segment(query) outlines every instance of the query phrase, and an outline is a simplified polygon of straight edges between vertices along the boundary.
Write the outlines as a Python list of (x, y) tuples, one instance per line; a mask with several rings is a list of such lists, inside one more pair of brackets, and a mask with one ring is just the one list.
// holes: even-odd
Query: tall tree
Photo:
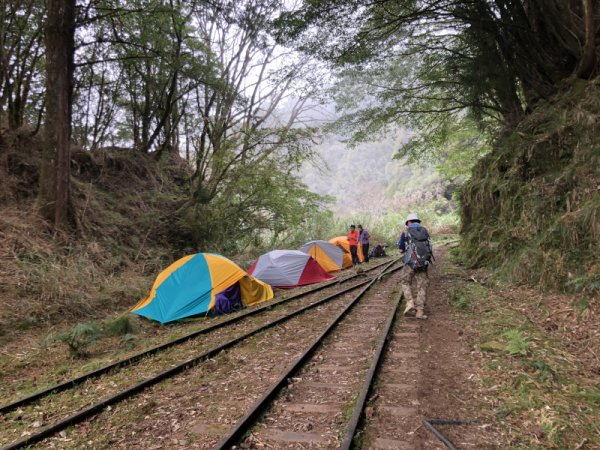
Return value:
[[(282, 0), (217, 1), (199, 0), (103, 0), (85, 1), (47, 0), (45, 27), (46, 82), (45, 147), (40, 179), (39, 208), (58, 227), (65, 227), (71, 214), (69, 160), (70, 140), (87, 150), (113, 146), (132, 149), (158, 158), (166, 152), (179, 156), (184, 145), (191, 175), (189, 179), (190, 195), (181, 216), (195, 218), (204, 227), (199, 239), (221, 239), (214, 232), (220, 229), (233, 238), (273, 229), (273, 236), (283, 236), (286, 228), (301, 221), (304, 209), (320, 200), (310, 194), (293, 173), (301, 161), (310, 156), (315, 129), (303, 122), (318, 85), (319, 73), (297, 54), (277, 44), (269, 34), (271, 22), (286, 3)], [(27, 27), (21, 26), (22, 31), (13, 34), (25, 40)], [(27, 6), (43, 0), (18, 0)], [(44, 79), (36, 66), (34, 78)], [(6, 10), (17, 18), (23, 13)]]
[[(199, 113), (197, 134), (190, 136), (196, 146), (195, 196), (202, 202), (209, 203), (219, 192), (221, 184), (237, 165), (257, 164), (282, 152), (279, 156), (291, 162), (308, 153), (307, 140), (313, 130), (298, 126), (306, 109), (308, 100), (314, 93), (314, 89), (303, 89), (311, 69), (304, 60), (298, 59), (271, 40), (267, 32), (271, 18), (281, 6), (279, 1), (254, 0), (245, 3), (243, 7), (233, 7), (234, 2), (223, 2), (223, 8), (206, 9), (198, 13), (199, 32), (203, 42), (213, 50), (210, 62), (216, 69), (214, 84), (206, 84), (196, 91), (195, 107)], [(280, 108), (287, 102), (285, 111)]]
[(43, 215), (53, 222), (55, 229), (64, 229), (68, 227), (72, 207), (70, 195), (70, 145), (72, 97), (74, 62), (75, 0), (46, 0), (47, 16), (45, 27), (46, 67), (46, 96), (45, 141), (40, 178), (39, 207)]
[(201, 245), (207, 241), (223, 239), (223, 233), (237, 238), (271, 231), (277, 240), (284, 235), (284, 230), (298, 224), (304, 209), (319, 202), (299, 182), (294, 173), (301, 162), (312, 155), (311, 140), (317, 130), (302, 123), (316, 91), (318, 71), (304, 58), (276, 44), (269, 34), (270, 21), (282, 9), (282, 2), (275, 0), (253, 0), (246, 2), (223, 1), (219, 5), (196, 10), (193, 22), (198, 24), (196, 32), (201, 43), (211, 50), (206, 53), (207, 64), (213, 68), (213, 79), (194, 90), (187, 98), (187, 111), (194, 111), (185, 127), (194, 169), (190, 185), (192, 197), (186, 206), (185, 222), (197, 230), (195, 241)]
[(18, 0), (20, 1), (3, 2), (0, 6), (0, 118), (5, 119), (9, 129), (15, 129), (20, 127), (28, 120), (34, 123), (38, 120), (42, 108), (43, 99), (41, 93), (42, 78), (40, 73), (43, 51), (43, 34), (42, 25), (44, 10), (42, 0)]

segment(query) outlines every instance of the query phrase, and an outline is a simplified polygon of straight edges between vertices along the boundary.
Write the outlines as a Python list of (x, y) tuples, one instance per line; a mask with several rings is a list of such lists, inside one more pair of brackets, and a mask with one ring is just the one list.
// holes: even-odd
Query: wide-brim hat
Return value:
[(407, 226), (409, 221), (416, 222), (420, 223), (421, 222), (416, 213), (409, 213), (406, 218), (405, 223)]

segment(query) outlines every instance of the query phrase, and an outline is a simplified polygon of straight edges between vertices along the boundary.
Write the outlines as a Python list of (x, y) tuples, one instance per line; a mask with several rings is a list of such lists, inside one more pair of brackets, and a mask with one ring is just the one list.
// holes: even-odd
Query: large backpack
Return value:
[(215, 297), (215, 305), (214, 312), (217, 314), (225, 314), (235, 312), (241, 310), (243, 307), (241, 299), (241, 292), (239, 283), (235, 283), (235, 284), (226, 289), (219, 293)]
[(384, 250), (382, 245), (381, 244), (377, 244), (370, 252), (369, 257), (381, 257), (385, 256), (385, 250)]
[(408, 227), (406, 231), (406, 249), (403, 260), (405, 264), (412, 268), (415, 271), (422, 271), (427, 270), (428, 266), (432, 264), (433, 254), (430, 237), (427, 231), (424, 227)]

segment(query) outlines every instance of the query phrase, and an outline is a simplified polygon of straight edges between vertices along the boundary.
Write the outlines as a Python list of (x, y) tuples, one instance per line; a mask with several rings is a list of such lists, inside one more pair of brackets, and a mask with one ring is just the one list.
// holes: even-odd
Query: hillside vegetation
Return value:
[(55, 234), (35, 208), (38, 185), (41, 141), (26, 130), (0, 134), (0, 303), (2, 307), (0, 311), (0, 340), (9, 338), (14, 329), (25, 329), (31, 326), (92, 317), (101, 318), (126, 310), (148, 290), (148, 276), (157, 273), (166, 263), (182, 255), (184, 250), (177, 237), (179, 233), (172, 218), (181, 203), (182, 181), (186, 173), (185, 168), (173, 162), (160, 165), (152, 159), (120, 150), (102, 150), (90, 152), (75, 152), (72, 159), (73, 179), (73, 196), (77, 212), (78, 233), (74, 235)]
[(581, 81), (565, 85), (564, 91), (541, 103), (513, 130), (507, 130), (497, 141), (492, 152), (477, 164), (472, 177), (462, 190), (462, 233), (466, 246), (466, 254), (472, 264), (487, 264), (498, 269), (512, 280), (538, 283), (544, 287), (579, 290), (595, 293), (600, 291), (600, 162), (600, 144), (597, 138), (600, 128), (600, 79), (589, 82)]

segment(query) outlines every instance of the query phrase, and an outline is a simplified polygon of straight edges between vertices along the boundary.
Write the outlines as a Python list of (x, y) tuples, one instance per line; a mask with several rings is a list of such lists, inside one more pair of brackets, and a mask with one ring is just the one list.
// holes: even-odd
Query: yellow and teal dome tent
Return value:
[(273, 298), (273, 290), (269, 285), (248, 275), (245, 271), (228, 259), (221, 255), (206, 253), (200, 253), (182, 258), (172, 264), (160, 273), (156, 279), (148, 296), (132, 308), (133, 313), (164, 323), (204, 313), (214, 309), (223, 313), (227, 308), (219, 308), (220, 300), (229, 301), (236, 297), (235, 301), (240, 302), (243, 307), (253, 305)]

